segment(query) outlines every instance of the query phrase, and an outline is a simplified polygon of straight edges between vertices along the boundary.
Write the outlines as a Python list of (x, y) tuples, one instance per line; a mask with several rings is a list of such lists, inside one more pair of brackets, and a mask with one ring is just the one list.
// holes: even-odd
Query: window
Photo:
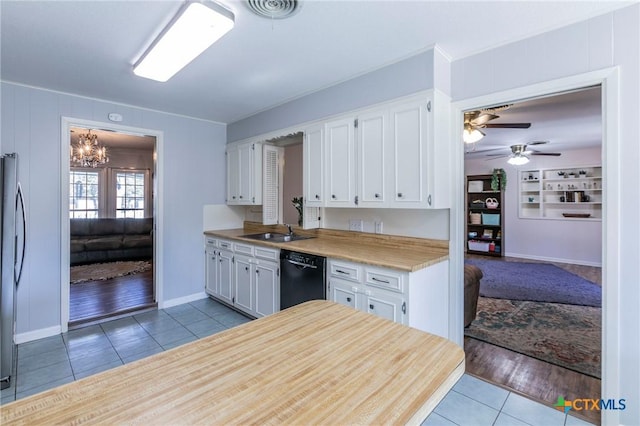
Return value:
[(99, 193), (100, 176), (98, 172), (94, 172), (79, 170), (70, 170), (69, 210), (71, 218), (98, 218), (100, 205), (99, 200), (100, 191)]
[(145, 218), (145, 173), (137, 171), (133, 172), (118, 171), (115, 173), (116, 181), (116, 218)]

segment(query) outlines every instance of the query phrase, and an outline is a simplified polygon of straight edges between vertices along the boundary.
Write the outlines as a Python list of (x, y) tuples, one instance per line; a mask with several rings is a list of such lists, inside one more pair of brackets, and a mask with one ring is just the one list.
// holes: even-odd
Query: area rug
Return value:
[(593, 283), (554, 265), (545, 263), (529, 263), (474, 259), (469, 259), (464, 262), (481, 268), (483, 275), (480, 285), (480, 295), (486, 297), (519, 300), (557, 303), (586, 306), (601, 307), (601, 287)]
[(116, 262), (101, 263), (75, 266), (70, 268), (70, 278), (71, 284), (76, 284), (89, 281), (107, 280), (113, 278), (144, 272), (151, 270), (152, 266), (151, 261), (120, 261)]
[(465, 335), (480, 340), (597, 378), (601, 378), (601, 308), (541, 302), (520, 301), (479, 297), (477, 317), (465, 330)]

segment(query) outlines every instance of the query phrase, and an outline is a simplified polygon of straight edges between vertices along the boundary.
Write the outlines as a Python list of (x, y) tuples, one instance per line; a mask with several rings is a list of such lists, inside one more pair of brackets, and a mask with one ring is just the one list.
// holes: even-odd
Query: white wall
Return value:
[(609, 192), (607, 206), (610, 217), (604, 219), (608, 239), (605, 253), (607, 262), (603, 268), (605, 280), (604, 286), (605, 324), (603, 347), (603, 398), (624, 398), (628, 402), (625, 411), (604, 413), (603, 424), (616, 424), (637, 425), (640, 418), (640, 304), (640, 261), (640, 223), (638, 219), (640, 210), (640, 152), (638, 119), (640, 112), (640, 3), (629, 7), (456, 61), (452, 63), (452, 98), (454, 102), (465, 100), (612, 67), (618, 67), (619, 105), (612, 105), (619, 122), (612, 128), (604, 128), (605, 134), (618, 134), (605, 148), (605, 152), (615, 153), (616, 164), (606, 171), (613, 181), (619, 181), (618, 187)]
[(374, 223), (382, 221), (383, 227), (383, 234), (445, 240), (449, 240), (449, 209), (428, 210), (420, 209), (379, 209), (357, 208), (325, 208), (324, 228), (343, 230), (349, 230), (349, 221), (357, 219), (363, 220), (363, 232), (375, 233)]
[(528, 164), (518, 167), (507, 164), (505, 158), (487, 160), (480, 158), (465, 161), (465, 175), (490, 174), (494, 168), (503, 168), (507, 173), (507, 186), (504, 199), (504, 254), (508, 256), (597, 266), (601, 266), (602, 250), (602, 222), (554, 219), (533, 219), (519, 218), (519, 201), (518, 174), (520, 170), (530, 170), (550, 168), (577, 167), (584, 165), (601, 165), (601, 148), (564, 151), (560, 157), (538, 156), (531, 156), (531, 160)]
[(20, 159), (19, 171), (26, 198), (28, 221), (27, 247), (23, 280), (18, 290), (17, 333), (37, 335), (37, 330), (53, 330), (60, 327), (61, 217), (60, 159), (61, 155), (61, 116), (109, 123), (106, 116), (111, 112), (121, 113), (124, 118), (122, 125), (154, 130), (163, 132), (163, 151), (158, 160), (158, 167), (164, 177), (163, 193), (158, 194), (163, 214), (157, 224), (159, 233), (163, 234), (164, 246), (159, 248), (164, 259), (162, 282), (164, 283), (163, 300), (168, 301), (201, 293), (204, 287), (203, 256), (203, 205), (224, 203), (226, 126), (220, 124), (173, 115), (2, 82), (2, 152), (18, 152)]

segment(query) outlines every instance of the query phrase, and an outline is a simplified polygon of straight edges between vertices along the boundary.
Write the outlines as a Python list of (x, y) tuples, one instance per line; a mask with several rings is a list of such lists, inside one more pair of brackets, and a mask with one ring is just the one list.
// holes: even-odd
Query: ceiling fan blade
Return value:
[(527, 143), (528, 146), (540, 145), (549, 143), (549, 141), (535, 141)]
[(484, 127), (489, 128), (517, 128), (526, 129), (531, 127), (531, 123), (496, 123), (492, 124), (485, 124)]
[(511, 154), (489, 154), (486, 156), (490, 158), (486, 158), (485, 161), (494, 160), (492, 159), (506, 158), (511, 156)]
[(475, 126), (481, 126), (490, 121), (494, 119), (499, 118), (499, 116), (485, 113), (478, 116), (472, 119), (471, 120), (471, 124)]
[(559, 153), (549, 153), (537, 152), (533, 152), (529, 155), (547, 156), (560, 156), (563, 154)]

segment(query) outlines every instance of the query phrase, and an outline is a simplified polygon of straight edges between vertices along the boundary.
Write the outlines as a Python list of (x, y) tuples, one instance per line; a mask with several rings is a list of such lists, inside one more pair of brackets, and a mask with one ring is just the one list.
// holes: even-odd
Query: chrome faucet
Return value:
[(287, 224), (284, 225), (288, 228), (288, 234), (289, 236), (293, 235), (293, 231), (291, 225)]

